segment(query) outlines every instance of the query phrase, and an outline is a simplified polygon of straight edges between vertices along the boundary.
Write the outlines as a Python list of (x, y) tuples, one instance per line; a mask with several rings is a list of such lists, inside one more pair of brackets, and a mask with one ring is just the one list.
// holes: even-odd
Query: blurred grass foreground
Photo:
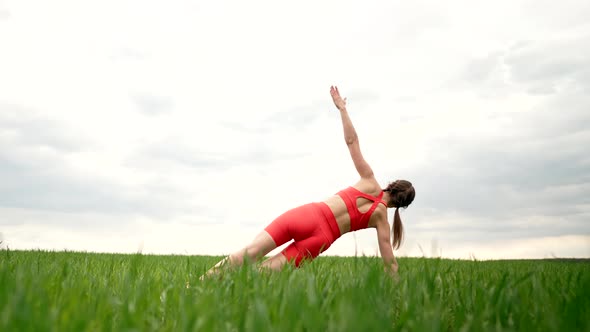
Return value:
[(424, 258), (399, 258), (399, 277), (396, 281), (384, 273), (380, 259), (376, 257), (322, 257), (298, 270), (287, 268), (281, 272), (261, 273), (250, 265), (225, 273), (222, 277), (199, 282), (198, 277), (221, 257), (206, 256), (173, 256), (106, 254), (69, 252), (25, 251), (0, 250), (0, 331), (590, 331), (590, 263), (585, 260), (468, 261)]

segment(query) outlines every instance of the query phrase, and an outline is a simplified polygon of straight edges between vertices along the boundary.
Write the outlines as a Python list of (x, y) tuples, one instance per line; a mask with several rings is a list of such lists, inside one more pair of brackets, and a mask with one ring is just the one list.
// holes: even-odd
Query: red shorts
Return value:
[(278, 247), (293, 239), (295, 241), (281, 252), (290, 261), (294, 261), (296, 266), (299, 267), (303, 259), (312, 259), (318, 256), (322, 252), (328, 249), (335, 240), (341, 236), (339, 228), (335, 218), (330, 208), (324, 203), (310, 203), (290, 210), (284, 213), (277, 218), (269, 225), (265, 229), (270, 235)]

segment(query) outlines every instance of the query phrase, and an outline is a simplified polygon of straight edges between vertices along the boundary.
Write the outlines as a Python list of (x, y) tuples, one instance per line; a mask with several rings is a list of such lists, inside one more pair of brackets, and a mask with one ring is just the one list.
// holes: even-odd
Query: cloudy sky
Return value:
[[(383, 185), (400, 177), (414, 182), (417, 200), (402, 214), (407, 236), (399, 255), (492, 259), (501, 258), (590, 257), (590, 37), (590, 2), (582, 0), (474, 1), (301, 1), (294, 3), (275, 1), (0, 1), (0, 237), (9, 248), (192, 254), (225, 254), (244, 246), (277, 215), (294, 206), (323, 199), (358, 180), (343, 138), (339, 116), (330, 99), (329, 86), (336, 83), (349, 102), (349, 111), (360, 137), (363, 153)], [(376, 254), (375, 230), (366, 230), (342, 236), (326, 254), (341, 255)]]

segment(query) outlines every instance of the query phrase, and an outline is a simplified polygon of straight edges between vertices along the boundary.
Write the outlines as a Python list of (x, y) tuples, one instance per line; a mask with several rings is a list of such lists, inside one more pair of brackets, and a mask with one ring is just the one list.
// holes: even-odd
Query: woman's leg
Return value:
[[(247, 246), (225, 258), (208, 271), (206, 275), (217, 273), (220, 268), (225, 265), (236, 266), (243, 265), (245, 258), (251, 262), (256, 261), (277, 247), (293, 239), (296, 241), (310, 237), (317, 231), (317, 219), (319, 215), (317, 209), (314, 204), (307, 204), (302, 206), (289, 210), (278, 217), (272, 222)], [(271, 258), (271, 262), (265, 264), (274, 266), (283, 260), (280, 257), (276, 258)], [(205, 275), (200, 278), (202, 281)]]
[(296, 240), (288, 246), (280, 253), (265, 261), (261, 265), (262, 268), (268, 268), (274, 270), (280, 270), (286, 263), (290, 262), (294, 264), (298, 269), (304, 261), (310, 261), (314, 259), (330, 247), (333, 241), (324, 234), (320, 228), (316, 228), (315, 232), (307, 238), (300, 240)]
[(249, 262), (254, 262), (256, 261), (277, 247), (277, 246), (272, 237), (265, 231), (260, 232), (252, 242), (240, 250), (233, 253), (219, 262), (204, 275), (200, 277), (201, 281), (207, 275), (213, 274), (217, 273), (220, 268), (227, 264), (231, 266), (239, 266), (243, 264), (245, 259)]
[(279, 253), (274, 256), (273, 257), (266, 260), (261, 264), (261, 268), (267, 268), (273, 270), (281, 270), (283, 267), (288, 261), (286, 257), (285, 257), (283, 253)]
[(228, 258), (232, 266), (238, 266), (243, 264), (245, 258), (249, 262), (254, 262), (258, 260), (277, 247), (277, 246), (273, 239), (267, 231), (263, 231), (259, 233), (253, 241), (245, 247), (238, 251), (230, 255)]

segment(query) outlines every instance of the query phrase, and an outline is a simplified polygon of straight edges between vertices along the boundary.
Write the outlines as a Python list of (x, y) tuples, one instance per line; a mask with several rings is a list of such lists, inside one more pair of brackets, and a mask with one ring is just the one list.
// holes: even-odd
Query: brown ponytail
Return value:
[(399, 248), (403, 239), (403, 225), (400, 216), (399, 212), (399, 208), (396, 208), (395, 210), (392, 227), (393, 239), (392, 247), (394, 250)]
[(399, 212), (399, 208), (406, 208), (411, 204), (415, 197), (415, 190), (411, 182), (404, 180), (398, 180), (391, 183), (382, 191), (389, 192), (389, 199), (388, 206), (396, 208), (394, 215), (392, 229), (393, 236), (392, 247), (394, 250), (399, 248), (403, 239), (403, 227)]

